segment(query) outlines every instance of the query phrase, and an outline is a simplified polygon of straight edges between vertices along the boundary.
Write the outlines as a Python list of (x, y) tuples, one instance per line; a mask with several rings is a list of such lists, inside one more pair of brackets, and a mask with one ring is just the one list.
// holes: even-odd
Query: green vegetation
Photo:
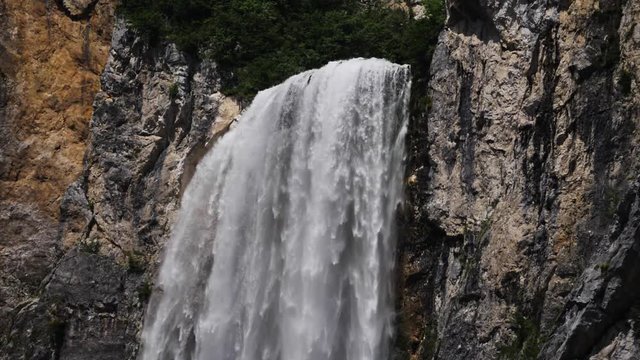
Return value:
[(603, 198), (604, 206), (604, 213), (605, 219), (609, 220), (613, 220), (616, 214), (619, 205), (622, 200), (622, 196), (621, 193), (615, 185), (611, 184), (606, 184), (604, 188), (604, 200)]
[(511, 343), (502, 346), (498, 349), (500, 359), (517, 360), (536, 360), (542, 344), (539, 327), (534, 321), (524, 316), (519, 312), (514, 315), (512, 322), (512, 326), (516, 336)]
[(100, 241), (96, 239), (90, 240), (91, 239), (87, 239), (79, 243), (80, 249), (82, 252), (94, 254), (98, 254), (100, 250), (101, 246), (101, 245)]
[(595, 267), (602, 273), (607, 273), (610, 267), (610, 266), (609, 262), (604, 262), (599, 264)]
[(487, 218), (486, 218), (481, 222), (480, 229), (476, 238), (480, 242), (484, 241), (486, 236), (488, 235), (490, 230), (493, 223), (493, 221), (489, 215)]
[(135, 251), (131, 252), (126, 252), (127, 260), (127, 269), (129, 273), (136, 274), (141, 274), (145, 272), (146, 268), (146, 262), (144, 256), (138, 252)]
[(430, 59), (445, 18), (443, 0), (424, 0), (427, 16), (416, 21), (409, 12), (382, 0), (129, 0), (123, 0), (119, 11), (152, 42), (165, 39), (173, 41), (182, 49), (199, 57), (212, 59), (219, 65), (223, 79), (223, 92), (249, 100), (258, 91), (272, 86), (301, 71), (322, 66), (329, 61), (357, 57), (373, 57), (384, 58), (394, 62), (410, 64), (414, 75), (414, 85), (425, 88)]
[(631, 92), (631, 89), (633, 77), (632, 73), (627, 70), (622, 70), (620, 76), (619, 80), (619, 84), (621, 91), (624, 96), (628, 96)]
[(435, 327), (435, 324), (432, 320), (432, 324), (428, 324), (428, 327), (425, 331), (424, 338), (424, 342), (423, 359), (434, 359), (438, 350), (439, 342), (437, 331)]
[(179, 93), (179, 86), (177, 83), (173, 83), (169, 88), (169, 95), (171, 100), (175, 100), (178, 97)]
[(147, 279), (145, 279), (138, 289), (138, 298), (140, 302), (147, 302), (151, 295), (153, 290), (153, 284)]

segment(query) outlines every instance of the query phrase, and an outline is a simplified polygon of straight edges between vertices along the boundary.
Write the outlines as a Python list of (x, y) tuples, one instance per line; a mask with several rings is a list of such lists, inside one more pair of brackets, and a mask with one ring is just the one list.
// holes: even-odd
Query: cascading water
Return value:
[(410, 82), (409, 68), (378, 59), (354, 59), (330, 64), (322, 68), (296, 75), (282, 84), (259, 93), (236, 127), (221, 139), (200, 163), (182, 201), (180, 214), (159, 275), (158, 287), (148, 313), (143, 334), (143, 360), (329, 360), (371, 360), (388, 359), (393, 317), (392, 275), (395, 253), (394, 216), (402, 197), (403, 160)]

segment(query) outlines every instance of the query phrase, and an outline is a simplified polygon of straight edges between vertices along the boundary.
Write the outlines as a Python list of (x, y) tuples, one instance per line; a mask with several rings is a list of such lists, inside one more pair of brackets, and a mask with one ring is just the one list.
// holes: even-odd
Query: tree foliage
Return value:
[(175, 41), (181, 49), (198, 56), (210, 58), (216, 61), (222, 70), (224, 90), (227, 94), (248, 98), (258, 91), (276, 84), (296, 73), (321, 66), (329, 61), (357, 57), (377, 57), (411, 65), (416, 79), (426, 79), (431, 54), (444, 20), (443, 0), (423, 0), (428, 13), (425, 18), (416, 21), (409, 12), (382, 0), (131, 0), (122, 0), (120, 10), (129, 21), (152, 41), (165, 40)]

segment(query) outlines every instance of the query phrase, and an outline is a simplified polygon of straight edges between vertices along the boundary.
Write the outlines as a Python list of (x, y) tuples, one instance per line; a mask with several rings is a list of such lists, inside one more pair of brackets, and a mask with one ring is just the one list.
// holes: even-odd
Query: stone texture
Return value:
[[(13, 312), (6, 350), (0, 356), (9, 359), (135, 359), (144, 308), (153, 286), (153, 274), (157, 266), (159, 252), (170, 234), (181, 193), (188, 182), (199, 159), (219, 136), (226, 131), (241, 109), (237, 103), (219, 92), (219, 81), (214, 63), (193, 61), (169, 43), (151, 47), (125, 25), (123, 21), (118, 21), (114, 30), (109, 60), (101, 79), (101, 91), (95, 96), (93, 117), (90, 124), (91, 140), (86, 154), (82, 174), (67, 190), (61, 201), (61, 217), (57, 246), (67, 250), (33, 298)], [(13, 210), (10, 215), (20, 214)]]
[(98, 0), (61, 0), (61, 6), (66, 13), (73, 19), (78, 19), (90, 16), (98, 2)]
[[(637, 1), (599, 0), (549, 1), (450, 0), (447, 21), (432, 62), (428, 116), (411, 119), (406, 206), (402, 215), (399, 256), (397, 357), (415, 359), (533, 359), (637, 359), (639, 350), (640, 300), (640, 154), (638, 72), (640, 62), (640, 5)], [(233, 122), (241, 106), (221, 93), (215, 64), (192, 60), (168, 43), (150, 47), (120, 21), (115, 25), (109, 59), (98, 90), (97, 75), (106, 61), (112, 4), (101, 1), (18, 2), (0, 1), (0, 182), (0, 359), (135, 359), (142, 319), (161, 251), (169, 235), (183, 190), (202, 155)]]
[(109, 50), (115, 1), (103, 0), (95, 5), (84, 19), (76, 21), (63, 12), (53, 1), (0, 0), (0, 348), (5, 349), (4, 339), (12, 321), (11, 313), (29, 303), (38, 292), (42, 282), (58, 260), (62, 253), (57, 240), (60, 203), (65, 190), (81, 173), (92, 109), (93, 98), (99, 87), (99, 77), (104, 68)]
[(640, 20), (640, 2), (578, 0), (573, 2), (462, 0), (450, 1), (447, 28), (441, 35), (432, 63), (429, 95), (432, 103), (428, 118), (415, 120), (408, 177), (407, 234), (401, 243), (402, 292), (400, 302), (401, 345), (410, 358), (524, 358), (567, 359), (609, 356), (613, 359), (626, 359), (639, 344), (637, 337), (628, 334), (639, 326), (635, 312), (639, 297), (633, 284), (640, 275), (637, 250), (640, 245), (640, 220), (637, 215), (640, 174), (639, 96), (636, 83), (639, 63), (636, 23)]

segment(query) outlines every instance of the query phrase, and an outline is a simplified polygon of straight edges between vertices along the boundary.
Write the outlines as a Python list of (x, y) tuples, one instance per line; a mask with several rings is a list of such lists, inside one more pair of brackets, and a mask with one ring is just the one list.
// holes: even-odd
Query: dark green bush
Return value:
[(175, 100), (178, 97), (179, 93), (179, 86), (177, 83), (173, 83), (169, 88), (169, 96), (171, 100)]
[(180, 48), (194, 55), (213, 59), (220, 67), (223, 77), (223, 89), (227, 94), (249, 99), (259, 90), (272, 86), (300, 71), (321, 66), (329, 61), (357, 57), (377, 57), (411, 65), (418, 86), (425, 84), (432, 51), (444, 20), (444, 8), (442, 0), (424, 0), (428, 15), (425, 19), (415, 20), (405, 11), (387, 6), (385, 2), (377, 0), (366, 2), (354, 0), (122, 0), (120, 12), (151, 41), (166, 39), (176, 42)]
[(598, 264), (596, 267), (599, 271), (603, 273), (607, 273), (610, 267), (610, 263), (608, 262), (605, 262)]
[(614, 219), (618, 208), (622, 200), (622, 194), (620, 190), (613, 184), (605, 184), (603, 191), (603, 203), (604, 207), (603, 212), (604, 218), (609, 221)]
[(134, 251), (130, 252), (126, 252), (125, 254), (127, 258), (127, 269), (129, 273), (136, 274), (141, 274), (145, 272), (147, 265), (146, 261), (144, 257), (141, 253)]
[(512, 327), (516, 336), (510, 343), (498, 347), (499, 359), (512, 360), (533, 360), (537, 359), (539, 353), (543, 342), (541, 336), (539, 327), (537, 323), (531, 319), (526, 317), (521, 313), (517, 311), (512, 320)]
[(630, 72), (626, 70), (622, 70), (621, 75), (620, 73), (619, 83), (620, 89), (622, 93), (624, 96), (628, 96), (631, 92), (631, 88), (632, 84), (633, 76)]
[(148, 301), (152, 293), (153, 289), (153, 285), (150, 281), (145, 279), (142, 284), (138, 287), (138, 295), (139, 301), (144, 303)]
[(95, 239), (91, 240), (87, 239), (85, 240), (80, 242), (80, 250), (84, 252), (94, 254), (98, 254), (101, 248), (101, 244), (99, 240)]

